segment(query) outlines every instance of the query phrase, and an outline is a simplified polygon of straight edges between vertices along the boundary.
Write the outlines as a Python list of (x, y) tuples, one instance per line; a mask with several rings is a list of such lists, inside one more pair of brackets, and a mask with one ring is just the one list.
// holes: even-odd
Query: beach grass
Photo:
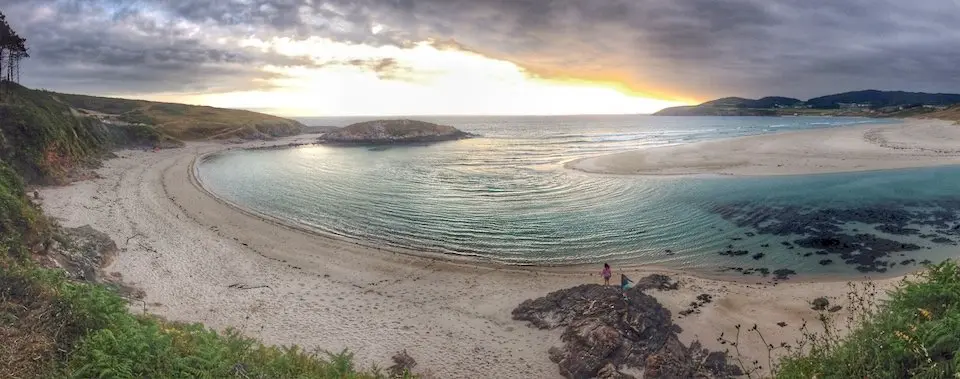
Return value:
[(851, 294), (856, 312), (851, 320), (856, 324), (847, 337), (839, 337), (825, 317), (820, 319), (825, 323), (827, 332), (822, 334), (807, 334), (802, 347), (781, 361), (776, 371), (776, 378), (960, 378), (960, 267), (952, 260), (930, 267), (914, 280), (906, 280), (889, 294), (889, 300), (875, 303), (870, 295), (862, 292)]

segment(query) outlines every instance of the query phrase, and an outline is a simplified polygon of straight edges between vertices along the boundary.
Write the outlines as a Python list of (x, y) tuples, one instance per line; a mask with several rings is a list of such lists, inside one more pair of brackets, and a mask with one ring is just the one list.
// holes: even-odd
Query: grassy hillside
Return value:
[(934, 118), (946, 120), (951, 120), (960, 123), (960, 105), (955, 105), (949, 108), (925, 114), (924, 117)]
[(125, 122), (149, 125), (155, 127), (158, 131), (182, 140), (245, 138), (246, 139), (287, 136), (299, 134), (303, 125), (296, 121), (250, 111), (167, 103), (56, 93), (50, 95), (86, 114)]
[(68, 106), (45, 92), (32, 90), (15, 84), (7, 83), (7, 92), (0, 103), (0, 159), (4, 160), (29, 182), (48, 183), (64, 183), (72, 171), (78, 168), (95, 163), (99, 157), (113, 148), (121, 146), (171, 146), (180, 143), (149, 127), (124, 123), (105, 123), (96, 118), (78, 115)]
[(953, 120), (960, 118), (954, 113), (937, 111), (936, 107), (960, 103), (960, 94), (935, 94), (893, 91), (866, 90), (823, 96), (804, 101), (783, 97), (765, 97), (758, 100), (735, 97), (727, 97), (705, 102), (694, 106), (683, 106), (666, 108), (654, 114), (664, 116), (846, 116), (869, 117), (929, 117)]
[[(960, 378), (960, 269), (955, 262), (946, 262), (928, 269), (919, 280), (905, 283), (891, 293), (890, 300), (875, 307), (869, 298), (854, 304), (854, 318), (860, 322), (846, 338), (838, 338), (836, 333), (807, 338), (807, 345), (780, 363), (776, 377), (782, 378)], [(862, 293), (853, 293), (850, 300), (865, 299)]]
[(896, 91), (862, 90), (824, 96), (809, 99), (805, 103), (815, 108), (829, 109), (839, 108), (840, 104), (847, 103), (868, 104), (873, 108), (918, 104), (935, 105), (947, 105), (960, 103), (960, 94), (927, 93)]
[(375, 144), (384, 143), (429, 142), (434, 142), (466, 138), (471, 135), (461, 131), (451, 126), (436, 124), (422, 121), (402, 119), (398, 120), (380, 120), (357, 123), (326, 133), (322, 137), (323, 141), (334, 143), (371, 143)]
[(735, 97), (730, 97), (718, 99), (700, 104), (700, 106), (705, 106), (721, 108), (774, 108), (778, 106), (790, 107), (804, 102), (794, 98), (775, 96), (769, 96), (759, 99), (750, 99)]

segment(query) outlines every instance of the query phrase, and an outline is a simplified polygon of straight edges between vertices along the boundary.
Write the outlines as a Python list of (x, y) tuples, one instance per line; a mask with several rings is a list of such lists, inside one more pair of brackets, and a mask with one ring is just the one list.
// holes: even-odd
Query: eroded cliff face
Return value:
[(441, 125), (415, 120), (378, 120), (349, 125), (343, 128), (323, 134), (320, 139), (321, 142), (339, 144), (380, 144), (436, 142), (461, 139), (472, 137), (469, 133), (461, 131), (451, 126)]
[(6, 91), (0, 106), (0, 158), (16, 171), (29, 184), (60, 184), (69, 182), (75, 171), (95, 164), (112, 149), (128, 147), (175, 147), (183, 144), (147, 125), (122, 122), (107, 122), (95, 116), (85, 115), (61, 101), (49, 92), (33, 90), (11, 83), (6, 83)]

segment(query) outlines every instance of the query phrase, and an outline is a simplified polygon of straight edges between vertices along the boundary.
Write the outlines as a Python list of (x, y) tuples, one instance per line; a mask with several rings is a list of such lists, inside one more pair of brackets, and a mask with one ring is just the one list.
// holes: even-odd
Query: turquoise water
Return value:
[[(894, 222), (905, 227), (937, 210), (954, 211), (952, 201), (960, 189), (960, 169), (951, 167), (845, 174), (756, 178), (668, 178), (595, 175), (565, 169), (562, 164), (576, 158), (639, 148), (735, 136), (873, 122), (878, 120), (823, 118), (593, 116), (581, 117), (425, 118), (479, 134), (481, 138), (422, 146), (384, 148), (309, 146), (271, 150), (229, 151), (206, 159), (198, 168), (199, 177), (212, 192), (244, 207), (321, 231), (389, 246), (406, 247), (520, 264), (559, 264), (608, 262), (657, 265), (715, 273), (722, 267), (788, 268), (804, 275), (846, 275), (857, 273), (854, 266), (832, 256), (836, 264), (820, 265), (821, 255), (802, 256), (818, 249), (782, 244), (822, 232), (818, 230), (785, 235), (759, 229), (778, 220), (793, 220), (813, 210), (877, 209), (915, 212), (907, 216), (896, 214), (871, 225), (872, 212), (858, 220), (836, 220), (832, 223), (851, 234), (869, 230), (871, 234), (919, 245), (921, 250), (891, 253), (898, 260), (909, 258), (938, 260), (952, 255), (953, 245), (911, 235), (891, 235), (873, 230), (876, 225)], [(737, 221), (746, 215), (771, 218), (754, 226)], [(727, 250), (750, 250), (750, 255), (729, 257), (717, 253)], [(311, 124), (342, 124), (356, 120), (307, 120)], [(918, 225), (916, 229), (932, 233), (936, 226)], [(891, 273), (911, 267), (898, 265), (888, 269)]]

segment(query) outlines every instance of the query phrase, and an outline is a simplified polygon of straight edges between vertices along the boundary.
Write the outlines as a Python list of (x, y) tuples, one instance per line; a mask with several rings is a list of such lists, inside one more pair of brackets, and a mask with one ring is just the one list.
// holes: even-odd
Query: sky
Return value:
[(327, 0), (0, 0), (0, 10), (29, 45), (31, 58), (22, 64), (21, 81), (27, 86), (58, 91), (257, 110), (287, 116), (650, 113), (667, 106), (690, 104), (726, 96), (758, 97), (771, 95), (807, 98), (850, 90), (873, 89), (960, 93), (960, 0)]

